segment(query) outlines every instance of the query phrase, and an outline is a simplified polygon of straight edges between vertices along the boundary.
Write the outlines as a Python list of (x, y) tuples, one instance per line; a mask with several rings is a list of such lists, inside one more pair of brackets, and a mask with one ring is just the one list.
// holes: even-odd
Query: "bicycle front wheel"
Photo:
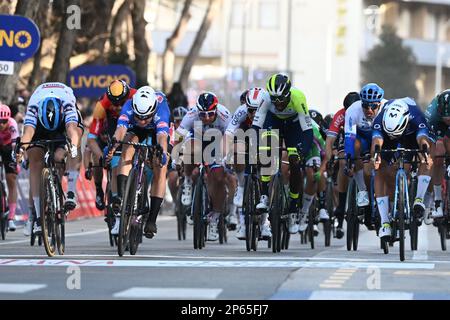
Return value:
[(57, 250), (55, 220), (55, 208), (56, 206), (55, 191), (52, 186), (54, 184), (49, 181), (53, 178), (50, 169), (44, 168), (42, 171), (41, 179), (40, 192), (40, 220), (42, 231), (42, 236), (46, 252), (49, 257), (55, 256)]
[(131, 220), (135, 207), (136, 185), (136, 177), (137, 173), (134, 167), (130, 172), (127, 183), (124, 198), (122, 203), (120, 223), (119, 229), (118, 242), (118, 252), (119, 256), (123, 256), (127, 246), (129, 245), (130, 228)]
[(7, 203), (6, 194), (3, 182), (0, 182), (0, 229), (2, 240), (5, 240), (6, 236), (7, 226), (7, 216), (5, 216), (5, 213), (7, 209)]
[(405, 259), (405, 204), (405, 189), (404, 180), (402, 176), (399, 180), (399, 186), (398, 209), (398, 218), (399, 240), (399, 247), (400, 261), (404, 261)]

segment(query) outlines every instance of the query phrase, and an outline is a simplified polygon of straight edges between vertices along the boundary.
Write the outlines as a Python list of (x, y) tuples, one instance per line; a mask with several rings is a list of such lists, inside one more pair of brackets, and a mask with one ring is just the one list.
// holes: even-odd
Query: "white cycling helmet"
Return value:
[(253, 109), (253, 110), (257, 109), (263, 104), (265, 100), (266, 92), (265, 90), (259, 87), (256, 87), (249, 90), (248, 91), (245, 97), (245, 103), (249, 109)]
[(382, 123), (384, 131), (389, 137), (393, 138), (401, 136), (405, 130), (408, 124), (409, 120), (409, 107), (404, 101), (400, 100), (394, 100), (390, 105), (385, 108), (387, 108), (384, 114)]
[(145, 86), (138, 89), (134, 95), (132, 101), (132, 107), (134, 112), (137, 117), (143, 119), (150, 118), (156, 112), (157, 102), (158, 104), (157, 96), (155, 92), (150, 86)]

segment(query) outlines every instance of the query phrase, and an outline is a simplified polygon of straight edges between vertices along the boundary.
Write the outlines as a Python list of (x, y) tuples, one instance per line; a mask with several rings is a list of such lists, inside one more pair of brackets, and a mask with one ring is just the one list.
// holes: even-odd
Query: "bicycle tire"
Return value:
[(199, 177), (196, 183), (194, 190), (193, 200), (192, 207), (192, 211), (191, 213), (193, 217), (193, 239), (194, 249), (202, 249), (201, 242), (201, 238), (204, 236), (202, 230), (202, 216), (201, 212), (202, 208), (202, 188), (203, 186), (201, 181), (202, 177)]
[(60, 255), (64, 255), (65, 251), (65, 219), (66, 217), (65, 212), (63, 208), (64, 204), (63, 197), (63, 192), (59, 180), (56, 179), (56, 180), (58, 184), (58, 198), (60, 211), (56, 213), (55, 220), (56, 237), (58, 252)]
[(246, 250), (251, 252), (253, 245), (252, 247), (253, 239), (253, 220), (252, 207), (253, 203), (252, 196), (252, 184), (251, 180), (249, 176), (245, 177), (244, 207), (243, 205), (245, 223), (246, 239), (245, 238), (246, 246)]
[(325, 247), (329, 247), (331, 243), (331, 235), (332, 231), (331, 224), (331, 219), (328, 219), (323, 221), (324, 236), (325, 240)]
[(398, 217), (399, 239), (399, 249), (400, 261), (404, 261), (405, 259), (405, 238), (404, 240), (405, 232), (405, 197), (405, 190), (404, 179), (402, 176), (399, 180), (398, 212)]
[(129, 243), (130, 243), (129, 247), (130, 255), (134, 255), (137, 253), (138, 247), (140, 241), (140, 237), (139, 234), (142, 233), (142, 228), (141, 230), (140, 225), (135, 225), (132, 223), (131, 222), (130, 228)]
[(114, 225), (115, 221), (115, 217), (114, 213), (112, 209), (112, 195), (111, 191), (110, 182), (108, 181), (106, 188), (106, 198), (107, 202), (105, 206), (105, 221), (107, 225), (108, 229), (108, 236), (109, 242), (111, 247), (114, 247), (116, 245), (116, 241), (114, 239), (114, 235), (111, 234), (111, 231)]
[(6, 195), (5, 188), (3, 182), (0, 182), (0, 231), (2, 240), (5, 240), (6, 236), (7, 228), (7, 217), (5, 214), (7, 206), (6, 201)]
[(327, 181), (326, 196), (326, 209), (329, 216), (328, 220), (323, 221), (324, 234), (325, 240), (325, 247), (329, 247), (331, 243), (331, 237), (332, 231), (334, 235), (335, 234), (334, 225), (334, 210), (333, 189), (333, 183)]
[(444, 220), (446, 219), (442, 219), (442, 221), (439, 221), (438, 224), (438, 231), (440, 236), (440, 240), (441, 246), (442, 251), (446, 251), (447, 249), (446, 243), (447, 239), (447, 221)]
[(129, 239), (130, 247), (130, 255), (136, 255), (139, 245), (142, 241), (143, 229), (143, 224), (146, 219), (144, 214), (150, 210), (146, 209), (147, 195), (147, 184), (146, 175), (144, 174), (141, 179), (140, 191), (136, 186), (135, 190), (136, 190), (134, 197), (138, 196), (136, 203), (137, 205), (131, 217), (130, 232), (130, 241)]
[(226, 228), (224, 218), (224, 213), (220, 214), (218, 223), (219, 239), (219, 244), (224, 244), (225, 240), (225, 230)]
[(42, 232), (42, 236), (45, 249), (48, 256), (51, 257), (55, 256), (57, 250), (56, 246), (55, 223), (55, 200), (52, 195), (55, 193), (50, 191), (51, 185), (49, 181), (52, 174), (49, 168), (43, 168), (41, 177), (40, 194), (40, 209), (41, 214), (40, 216)]
[(357, 214), (356, 209), (357, 211), (355, 200), (356, 202), (356, 183), (354, 179), (350, 180), (349, 190), (347, 193), (346, 205), (347, 219), (346, 241), (347, 251), (351, 251), (353, 244), (353, 236), (355, 219), (357, 219)]
[(415, 217), (410, 217), (411, 221), (410, 219), (409, 231), (410, 237), (411, 250), (413, 251), (417, 250), (418, 242), (418, 226), (417, 221)]
[(383, 250), (384, 254), (388, 254), (389, 252), (389, 246), (388, 241), (386, 241), (382, 239), (380, 239), (381, 243), (381, 249)]
[(311, 249), (315, 249), (314, 232), (315, 213), (316, 207), (315, 200), (313, 200), (313, 202), (310, 207), (310, 209), (308, 213), (308, 224), (307, 228), (308, 232), (307, 231), (308, 237), (308, 241), (309, 239)]
[(273, 180), (272, 188), (271, 192), (270, 211), (269, 215), (272, 227), (272, 252), (276, 253), (281, 251), (281, 215), (280, 208), (282, 211), (281, 204), (280, 194), (281, 190), (280, 181), (280, 176), (275, 176)]
[(359, 236), (360, 226), (359, 220), (357, 216), (354, 222), (353, 241), (353, 251), (357, 251), (358, 247)]
[(118, 240), (118, 253), (121, 258), (129, 246), (129, 240), (131, 220), (133, 214), (136, 192), (135, 188), (136, 186), (135, 179), (136, 181), (136, 169), (132, 168), (128, 177), (124, 196), (121, 209), (121, 213), (119, 229)]
[(183, 237), (183, 225), (182, 216), (184, 212), (182, 209), (181, 198), (182, 194), (181, 189), (181, 185), (178, 189), (176, 198), (175, 207), (175, 214), (177, 218), (177, 236), (179, 241), (184, 240)]

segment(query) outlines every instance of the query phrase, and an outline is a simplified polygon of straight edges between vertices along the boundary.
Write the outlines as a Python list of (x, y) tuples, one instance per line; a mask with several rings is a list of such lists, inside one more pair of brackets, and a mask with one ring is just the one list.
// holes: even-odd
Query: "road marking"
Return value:
[(325, 284), (323, 283), (319, 285), (319, 287), (324, 288), (341, 288), (342, 286), (342, 284)]
[(334, 280), (339, 280), (339, 279), (343, 280), (347, 280), (352, 276), (343, 275), (339, 275), (333, 274), (328, 278)]
[(189, 267), (196, 268), (200, 267), (211, 268), (220, 268), (224, 267), (233, 268), (311, 268), (338, 269), (342, 267), (347, 268), (351, 267), (361, 269), (372, 268), (376, 267), (382, 269), (435, 269), (434, 263), (415, 263), (411, 262), (395, 263), (386, 263), (362, 262), (358, 263), (354, 262), (335, 262), (291, 261), (253, 261), (237, 260), (226, 261), (220, 260), (201, 260), (197, 261), (189, 260), (134, 260), (128, 259), (106, 260), (51, 259), (13, 259), (0, 259), (0, 266), (63, 266), (116, 267)]
[(325, 284), (343, 284), (349, 279), (327, 279), (322, 282)]
[(419, 260), (424, 261), (428, 260), (427, 250), (429, 249), (428, 234), (429, 229), (427, 225), (423, 225), (417, 229), (419, 230), (418, 234), (418, 250), (414, 251), (413, 250), (413, 255), (412, 260)]
[[(108, 230), (106, 227), (105, 229), (101, 229), (90, 231), (75, 233), (70, 234), (66, 234), (65, 238), (67, 238), (83, 236), (108, 232)], [(0, 246), (8, 245), (13, 244), (24, 243), (28, 243), (30, 242), (29, 238), (25, 240), (22, 240), (12, 241), (8, 242), (0, 243)]]
[(450, 272), (436, 271), (420, 271), (422, 272), (416, 271), (397, 271), (393, 273), (396, 275), (409, 275), (428, 276), (450, 276)]
[(127, 298), (134, 299), (138, 298), (145, 299), (216, 299), (223, 290), (221, 289), (188, 288), (157, 288), (135, 287), (131, 288), (114, 294), (113, 297), (118, 298)]
[(354, 291), (332, 290), (320, 290), (316, 291), (313, 291), (308, 300), (413, 300), (413, 293), (409, 292), (402, 292), (380, 291)]
[(341, 287), (348, 281), (357, 270), (356, 268), (341, 268), (337, 270), (330, 276), (330, 277), (323, 281), (319, 286), (319, 287), (324, 288), (334, 288), (328, 285), (339, 284), (339, 287)]
[(45, 284), (20, 284), (4, 283), (0, 283), (0, 293), (26, 293), (37, 290), (42, 289), (47, 287), (47, 285)]

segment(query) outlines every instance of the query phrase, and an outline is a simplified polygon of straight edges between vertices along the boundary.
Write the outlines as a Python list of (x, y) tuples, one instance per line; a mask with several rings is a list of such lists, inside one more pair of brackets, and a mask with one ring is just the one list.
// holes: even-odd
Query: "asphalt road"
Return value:
[(419, 250), (411, 252), (407, 238), (407, 253), (405, 262), (399, 262), (398, 245), (390, 248), (390, 253), (386, 256), (379, 248), (379, 241), (374, 232), (368, 231), (362, 225), (358, 251), (347, 252), (344, 239), (332, 239), (331, 247), (325, 247), (322, 233), (316, 239), (316, 249), (311, 250), (309, 244), (301, 244), (299, 235), (292, 236), (289, 250), (275, 254), (261, 241), (257, 252), (246, 252), (245, 242), (236, 239), (233, 232), (228, 232), (228, 244), (208, 242), (203, 250), (193, 250), (192, 229), (188, 226), (188, 240), (177, 241), (175, 217), (167, 213), (158, 219), (158, 233), (152, 240), (144, 239), (136, 256), (118, 257), (116, 248), (109, 246), (106, 225), (101, 218), (71, 222), (67, 224), (66, 255), (47, 258), (44, 247), (30, 246), (29, 239), (23, 235), (22, 229), (8, 233), (6, 241), (0, 241), (0, 299), (226, 299), (288, 299), (446, 299), (450, 299), (450, 260), (448, 251), (441, 251), (437, 229), (432, 226), (421, 226), (419, 236)]

